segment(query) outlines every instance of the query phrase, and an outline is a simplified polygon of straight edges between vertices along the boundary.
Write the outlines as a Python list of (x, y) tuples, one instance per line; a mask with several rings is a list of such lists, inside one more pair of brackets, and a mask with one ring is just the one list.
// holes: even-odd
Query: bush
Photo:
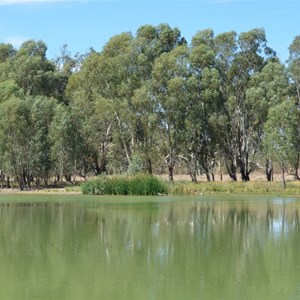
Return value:
[(136, 155), (135, 154), (132, 158), (127, 170), (127, 175), (132, 176), (142, 173), (144, 171), (143, 162), (142, 158), (140, 156)]
[(162, 183), (159, 179), (150, 175), (142, 174), (132, 176), (113, 176), (115, 177), (100, 176), (94, 179), (88, 181), (82, 184), (81, 188), (83, 194), (103, 195), (150, 195), (167, 194), (167, 189), (166, 185)]

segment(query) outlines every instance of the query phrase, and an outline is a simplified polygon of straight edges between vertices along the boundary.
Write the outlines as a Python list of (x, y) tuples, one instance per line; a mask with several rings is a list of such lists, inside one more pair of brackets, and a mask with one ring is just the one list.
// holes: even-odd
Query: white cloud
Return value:
[(8, 37), (4, 38), (6, 44), (7, 43), (8, 43), (12, 45), (17, 48), (24, 42), (30, 39), (30, 38), (18, 36), (10, 36), (12, 37)]
[[(241, 2), (281, 2), (285, 3), (287, 1), (285, 0), (132, 0), (130, 1), (142, 2), (148, 2), (152, 1), (159, 2), (157, 1), (172, 2), (197, 2), (205, 4), (223, 4)], [(0, 6), (3, 5), (8, 5), (27, 4), (42, 3), (61, 2), (114, 2), (118, 1), (125, 2), (130, 0), (0, 0)], [(295, 2), (300, 0), (290, 0), (288, 1)]]
[[(261, 2), (265, 2), (280, 3), (280, 2), (284, 3), (288, 2), (285, 0), (203, 0), (206, 4), (223, 4), (236, 3), (240, 3)], [(291, 2), (295, 2), (300, 0), (288, 0)], [(198, 0), (201, 1), (203, 1), (202, 0)]]
[(7, 5), (24, 4), (39, 3), (54, 2), (58, 2), (75, 1), (73, 0), (0, 0), (0, 5)]

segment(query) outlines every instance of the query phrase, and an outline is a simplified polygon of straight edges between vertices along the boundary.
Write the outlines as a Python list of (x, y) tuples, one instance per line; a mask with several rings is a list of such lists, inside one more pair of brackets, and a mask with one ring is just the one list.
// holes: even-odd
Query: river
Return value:
[(105, 197), (73, 195), (0, 195), (0, 299), (44, 299), (77, 300), (96, 299), (279, 299), (300, 299), (300, 229), (299, 220), (300, 198), (292, 197), (248, 196), (154, 197)]

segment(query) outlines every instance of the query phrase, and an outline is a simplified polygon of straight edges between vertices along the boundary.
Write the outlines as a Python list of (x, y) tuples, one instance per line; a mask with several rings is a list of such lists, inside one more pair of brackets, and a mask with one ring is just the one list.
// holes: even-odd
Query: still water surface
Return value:
[(300, 231), (299, 218), (300, 198), (248, 197), (227, 196), (189, 198), (150, 197), (136, 198), (122, 197), (55, 196), (24, 196), (0, 195), (0, 299), (66, 299), (70, 300), (105, 299), (300, 299)]

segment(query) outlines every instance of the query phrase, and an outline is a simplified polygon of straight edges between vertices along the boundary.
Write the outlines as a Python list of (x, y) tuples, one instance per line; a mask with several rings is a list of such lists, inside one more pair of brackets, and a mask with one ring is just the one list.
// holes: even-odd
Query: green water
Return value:
[(191, 198), (145, 197), (141, 198), (117, 197), (50, 196), (10, 196), (0, 195), (0, 299), (56, 299), (81, 300), (94, 299), (300, 299), (300, 229), (299, 220), (300, 198), (251, 197), (207, 197)]

